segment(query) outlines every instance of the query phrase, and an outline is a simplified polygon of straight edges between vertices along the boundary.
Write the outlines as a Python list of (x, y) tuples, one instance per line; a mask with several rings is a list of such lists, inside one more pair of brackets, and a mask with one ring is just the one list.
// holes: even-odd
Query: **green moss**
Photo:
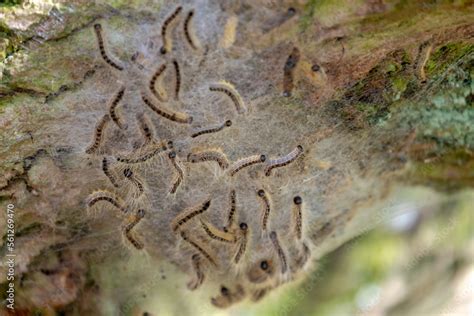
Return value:
[(474, 45), (470, 43), (458, 42), (453, 43), (449, 43), (441, 46), (435, 49), (431, 55), (425, 66), (425, 71), (428, 77), (429, 78), (438, 75), (443, 74), (449, 66), (457, 62), (461, 58), (470, 54), (474, 54)]
[(2, 0), (0, 3), (0, 8), (3, 7), (11, 7), (22, 4), (23, 0)]

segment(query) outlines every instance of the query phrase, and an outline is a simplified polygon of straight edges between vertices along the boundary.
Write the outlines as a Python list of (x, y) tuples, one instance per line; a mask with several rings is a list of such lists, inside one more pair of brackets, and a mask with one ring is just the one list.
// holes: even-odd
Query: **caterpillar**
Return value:
[(155, 148), (150, 152), (140, 155), (136, 157), (132, 157), (118, 156), (116, 157), (117, 161), (124, 163), (131, 164), (141, 163), (146, 161), (152, 158), (158, 154), (166, 150), (167, 150), (167, 146), (163, 143), (162, 144), (158, 144), (154, 146)]
[(218, 163), (221, 169), (225, 169), (228, 168), (229, 164), (228, 160), (224, 153), (221, 152), (217, 150), (208, 150), (206, 151), (198, 152), (194, 153), (190, 153), (187, 158), (189, 162), (195, 163), (200, 162), (210, 161), (214, 161)]
[(264, 288), (256, 290), (252, 293), (250, 300), (251, 298), (251, 301), (256, 302), (260, 301), (268, 292), (269, 288)]
[(151, 125), (148, 120), (147, 116), (143, 114), (137, 114), (136, 118), (139, 124), (140, 131), (142, 134), (145, 140), (145, 144), (151, 143), (152, 142), (154, 137), (153, 135), (153, 131)]
[(162, 102), (166, 101), (156, 89), (156, 82), (158, 79), (166, 69), (166, 64), (164, 63), (157, 69), (151, 78), (149, 82), (149, 89), (156, 98)]
[(166, 53), (171, 51), (172, 47), (172, 40), (170, 37), (170, 33), (169, 28), (172, 22), (175, 20), (182, 10), (182, 6), (178, 6), (175, 11), (165, 20), (161, 29), (161, 33), (162, 37), (163, 45), (160, 50), (161, 54), (166, 54)]
[(111, 183), (114, 187), (118, 187), (119, 186), (115, 178), (111, 173), (109, 169), (109, 163), (106, 157), (103, 157), (102, 164), (102, 169), (104, 173), (107, 177)]
[(121, 130), (123, 127), (123, 125), (118, 117), (116, 112), (116, 108), (119, 103), (122, 99), (125, 91), (125, 87), (122, 87), (116, 94), (111, 103), (109, 109), (109, 113), (112, 120)]
[(238, 265), (238, 263), (242, 257), (246, 249), (247, 243), (248, 225), (243, 222), (239, 225), (241, 237), (240, 238), (240, 243), (237, 251), (234, 257), (234, 263)]
[(286, 98), (287, 97), (291, 96), (292, 91), (294, 87), (294, 82), (293, 84), (294, 76), (294, 71), (300, 59), (300, 53), (298, 48), (294, 47), (291, 53), (288, 57), (286, 61), (284, 66), (283, 89), (283, 94)]
[(277, 253), (280, 260), (281, 266), (281, 272), (282, 274), (286, 272), (287, 268), (287, 261), (286, 256), (283, 250), (280, 245), (279, 241), (278, 240), (277, 233), (274, 231), (273, 230), (270, 234), (270, 238), (274, 247), (274, 248)]
[(192, 49), (197, 50), (198, 48), (197, 42), (198, 44), (198, 42), (190, 28), (191, 23), (192, 19), (194, 16), (194, 10), (190, 10), (185, 18), (183, 26), (185, 37)]
[(92, 144), (87, 148), (85, 152), (89, 154), (95, 153), (99, 146), (102, 140), (103, 136), (104, 129), (105, 129), (107, 125), (110, 120), (110, 116), (106, 113), (97, 124), (95, 130), (95, 135), (93, 144)]
[(248, 272), (247, 275), (248, 279), (251, 283), (258, 284), (265, 282), (269, 277), (273, 275), (274, 271), (274, 265), (272, 260), (262, 260), (257, 264), (252, 267)]
[(171, 226), (172, 230), (176, 232), (179, 227), (183, 225), (194, 217), (204, 212), (210, 207), (211, 201), (212, 200), (208, 199), (195, 206), (185, 210), (181, 213), (176, 216), (171, 223)]
[(228, 242), (232, 243), (235, 242), (235, 236), (232, 234), (228, 233), (224, 231), (220, 231), (218, 228), (211, 224), (202, 220), (200, 220), (201, 224), (202, 227), (208, 236), (212, 239), (217, 240), (223, 242)]
[(173, 62), (172, 61), (175, 71), (175, 100), (179, 100), (179, 95), (181, 84), (181, 77), (180, 68), (178, 63), (176, 59), (174, 59)]
[(232, 291), (228, 288), (224, 286), (221, 286), (220, 291), (220, 295), (211, 298), (211, 303), (215, 306), (219, 308), (226, 308), (233, 304), (238, 302), (242, 300), (245, 296), (245, 291), (242, 285), (238, 284), (237, 283), (236, 290)]
[(190, 116), (184, 113), (178, 112), (174, 112), (170, 110), (163, 108), (161, 108), (156, 105), (149, 99), (144, 95), (142, 95), (142, 99), (145, 104), (153, 111), (157, 114), (169, 120), (179, 123), (183, 123), (188, 124), (192, 123), (193, 118)]
[(203, 255), (210, 263), (216, 267), (217, 267), (217, 264), (215, 260), (210, 254), (209, 252), (205, 250), (202, 246), (197, 243), (189, 238), (184, 231), (181, 231), (180, 236), (187, 242), (191, 245)]
[(294, 201), (294, 205), (292, 213), (294, 228), (295, 233), (298, 240), (301, 239), (302, 235), (302, 205), (303, 199), (299, 196), (295, 196), (293, 200)]
[(427, 80), (426, 75), (425, 68), (428, 61), (430, 57), (433, 46), (430, 42), (426, 42), (421, 45), (419, 49), (419, 54), (421, 55), (424, 50), (424, 56), (423, 56), (419, 65), (419, 75), (418, 75), (422, 83), (426, 83)]
[(106, 51), (105, 48), (105, 43), (103, 39), (102, 32), (102, 25), (98, 23), (94, 25), (94, 27), (95, 33), (97, 38), (99, 47), (100, 53), (103, 59), (107, 64), (116, 69), (120, 71), (124, 70), (123, 66), (120, 65), (116, 63), (108, 56)]
[(133, 172), (130, 168), (127, 168), (123, 170), (123, 173), (125, 177), (126, 178), (132, 182), (137, 188), (139, 190), (140, 194), (143, 194), (144, 192), (144, 187), (141, 181), (135, 176)]
[(264, 172), (266, 176), (270, 176), (271, 174), (272, 169), (282, 167), (287, 165), (296, 160), (303, 152), (303, 146), (299, 145), (289, 153), (286, 155), (279, 158), (273, 159), (269, 161), (267, 167), (266, 167)]
[(111, 204), (123, 213), (128, 213), (128, 212), (127, 208), (123, 205), (123, 203), (120, 199), (110, 192), (104, 190), (100, 190), (91, 194), (87, 199), (87, 204), (88, 208), (92, 208), (97, 202), (103, 201), (107, 202)]
[(247, 111), (247, 109), (245, 103), (244, 103), (242, 98), (233, 85), (228, 82), (224, 81), (221, 81), (221, 82), (213, 84), (209, 87), (209, 90), (215, 92), (220, 92), (226, 94), (232, 101), (238, 113), (241, 114)]
[(171, 194), (174, 194), (184, 178), (184, 173), (183, 169), (179, 164), (176, 158), (176, 153), (177, 152), (173, 151), (169, 153), (168, 156), (177, 172), (178, 173), (176, 178), (170, 191)]
[(240, 160), (233, 164), (229, 171), (230, 176), (234, 176), (237, 172), (246, 167), (259, 163), (265, 162), (267, 156), (263, 155), (254, 155), (249, 157)]
[(131, 231), (141, 220), (145, 215), (145, 210), (141, 209), (139, 209), (133, 217), (133, 219), (128, 224), (124, 226), (123, 230), (126, 238), (136, 249), (140, 250), (144, 248), (144, 246), (143, 242), (142, 242), (131, 235)]
[(188, 283), (187, 286), (189, 290), (194, 290), (196, 289), (204, 282), (205, 276), (201, 268), (201, 256), (198, 254), (194, 254), (191, 258), (191, 263), (196, 275), (196, 278)]
[(306, 263), (311, 255), (311, 252), (309, 248), (306, 244), (307, 243), (302, 243), (302, 249), (300, 254), (295, 260), (295, 268), (298, 269), (299, 269), (303, 268)]
[(230, 198), (230, 208), (227, 219), (227, 225), (226, 225), (224, 230), (228, 230), (229, 229), (233, 226), (236, 209), (236, 190), (232, 189), (230, 192), (229, 196)]
[(263, 189), (259, 189), (261, 190), (258, 190), (257, 194), (261, 199), (262, 200), (264, 209), (262, 217), (262, 230), (266, 230), (267, 226), (268, 218), (269, 217), (271, 208), (270, 207), (270, 201), (266, 193)]
[(216, 127), (202, 130), (191, 135), (192, 138), (195, 138), (202, 135), (212, 133), (218, 132), (222, 130), (226, 127), (230, 127), (232, 125), (232, 121), (230, 120), (226, 120), (224, 123)]

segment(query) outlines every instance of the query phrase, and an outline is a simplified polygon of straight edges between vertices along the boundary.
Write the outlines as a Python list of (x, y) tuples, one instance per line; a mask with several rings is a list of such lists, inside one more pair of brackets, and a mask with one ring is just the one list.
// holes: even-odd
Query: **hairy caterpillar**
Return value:
[(197, 250), (213, 265), (217, 267), (217, 265), (216, 261), (210, 254), (210, 252), (206, 251), (203, 247), (194, 241), (189, 238), (184, 231), (181, 231), (180, 235), (183, 239), (184, 240), (194, 247)]
[(224, 153), (221, 152), (217, 150), (207, 150), (202, 152), (190, 153), (188, 156), (188, 161), (193, 163), (209, 161), (214, 161), (218, 163), (221, 169), (225, 169), (228, 168), (229, 164), (228, 160)]
[(123, 173), (125, 177), (126, 178), (132, 182), (137, 188), (139, 190), (140, 194), (143, 194), (144, 192), (144, 187), (141, 181), (135, 176), (133, 172), (130, 168), (127, 168), (123, 170)]
[(205, 277), (204, 273), (202, 272), (201, 263), (201, 256), (198, 254), (194, 254), (191, 258), (191, 263), (196, 275), (196, 278), (188, 283), (187, 286), (189, 290), (194, 290), (198, 288), (204, 281)]
[(127, 213), (128, 211), (123, 202), (117, 197), (112, 193), (104, 190), (100, 190), (91, 194), (87, 199), (87, 204), (88, 208), (92, 208), (97, 202), (103, 201), (107, 202), (111, 204), (118, 209), (123, 213)]
[(221, 285), (220, 294), (220, 295), (216, 297), (211, 298), (211, 303), (215, 306), (219, 308), (226, 308), (233, 304), (238, 302), (242, 300), (245, 296), (245, 291), (242, 285), (238, 284), (237, 283), (236, 290), (232, 291), (227, 288), (228, 287), (222, 286)]
[(118, 127), (122, 129), (123, 127), (123, 125), (120, 120), (116, 113), (116, 108), (119, 103), (122, 99), (125, 91), (125, 87), (122, 87), (116, 94), (111, 103), (109, 109), (109, 113), (112, 120), (117, 126)]
[(147, 116), (144, 114), (137, 114), (136, 118), (139, 124), (140, 130), (142, 134), (145, 139), (145, 144), (151, 143), (152, 142), (154, 137), (153, 135), (153, 131), (151, 125), (148, 120)]
[(258, 264), (253, 266), (248, 272), (247, 276), (249, 281), (252, 283), (257, 284), (265, 282), (274, 272), (274, 265), (272, 260), (263, 260), (258, 263)]
[(288, 57), (285, 64), (284, 68), (283, 87), (283, 94), (286, 98), (287, 97), (291, 96), (292, 91), (294, 87), (294, 81), (293, 83), (294, 77), (294, 71), (300, 58), (300, 53), (298, 48), (294, 47), (291, 53)]
[(89, 154), (95, 153), (98, 148), (99, 147), (103, 137), (103, 132), (107, 125), (110, 120), (110, 116), (106, 113), (97, 124), (95, 130), (94, 142), (87, 148), (85, 152)]
[(287, 269), (287, 261), (286, 256), (283, 250), (280, 245), (279, 241), (278, 240), (277, 233), (274, 231), (273, 230), (270, 234), (270, 238), (274, 247), (274, 248), (277, 253), (280, 260), (281, 266), (281, 273), (285, 273)]
[(295, 265), (295, 270), (302, 269), (310, 257), (311, 256), (311, 252), (309, 248), (306, 244), (307, 243), (302, 243), (302, 249), (299, 255), (296, 257), (294, 267)]
[(263, 203), (264, 211), (263, 209), (262, 222), (262, 230), (266, 230), (267, 226), (268, 219), (270, 212), (271, 208), (270, 207), (270, 201), (266, 193), (263, 189), (259, 189), (261, 190), (258, 190), (257, 194), (261, 199)]
[(173, 151), (169, 153), (168, 156), (172, 163), (174, 167), (177, 172), (178, 173), (176, 178), (170, 191), (170, 193), (174, 194), (184, 178), (184, 173), (183, 169), (179, 164), (176, 158), (176, 152)]
[(294, 205), (292, 213), (294, 228), (295, 233), (298, 240), (301, 239), (302, 235), (302, 205), (303, 199), (299, 196), (295, 196), (293, 200), (294, 201)]
[(238, 264), (244, 253), (246, 249), (247, 244), (248, 226), (246, 223), (242, 222), (239, 226), (240, 230), (240, 243), (237, 251), (234, 257), (234, 260), (235, 264)]
[(172, 47), (172, 41), (169, 28), (173, 21), (175, 20), (182, 10), (182, 6), (178, 6), (175, 11), (165, 20), (161, 29), (161, 33), (162, 37), (163, 45), (160, 50), (161, 53), (164, 54), (171, 51)]
[(166, 69), (166, 64), (162, 64), (156, 71), (151, 78), (149, 82), (149, 89), (156, 98), (162, 102), (166, 101), (156, 89), (156, 82), (158, 79)]
[(183, 225), (194, 217), (204, 212), (210, 207), (211, 201), (212, 200), (208, 199), (195, 206), (185, 210), (181, 213), (176, 216), (171, 223), (171, 227), (173, 231), (177, 231), (178, 228)]
[(218, 228), (211, 224), (202, 220), (200, 220), (201, 224), (202, 227), (208, 236), (212, 239), (217, 240), (223, 242), (228, 242), (232, 243), (235, 242), (235, 236), (232, 234), (228, 233), (224, 231), (220, 231)]
[(231, 120), (227, 120), (222, 124), (217, 127), (206, 129), (200, 131), (193, 134), (192, 135), (192, 136), (190, 137), (195, 138), (204, 134), (206, 134), (218, 132), (222, 130), (226, 127), (230, 127), (232, 125), (232, 121)]
[(230, 192), (229, 196), (230, 200), (230, 208), (227, 219), (227, 225), (225, 226), (225, 230), (227, 230), (231, 228), (233, 226), (236, 209), (236, 190), (234, 189), (233, 188)]
[(269, 288), (264, 288), (256, 290), (252, 293), (250, 300), (254, 302), (260, 301), (268, 292)]
[(153, 111), (157, 114), (167, 119), (175, 122), (180, 123), (190, 124), (193, 120), (192, 116), (190, 116), (184, 113), (178, 112), (174, 112), (168, 109), (162, 108), (159, 107), (144, 95), (142, 95), (142, 99), (145, 104)]
[(119, 162), (131, 164), (141, 163), (146, 161), (152, 158), (158, 154), (166, 150), (167, 150), (167, 146), (163, 143), (161, 144), (157, 144), (152, 147), (156, 147), (151, 151), (147, 153), (134, 157), (117, 156), (116, 158)]
[(141, 220), (145, 215), (145, 210), (141, 209), (139, 209), (133, 217), (133, 219), (128, 224), (124, 226), (123, 230), (126, 238), (136, 249), (140, 250), (144, 248), (144, 246), (143, 242), (142, 242), (131, 235), (131, 231)]
[(107, 177), (111, 183), (114, 187), (118, 187), (119, 186), (114, 176), (110, 173), (108, 160), (107, 159), (105, 156), (102, 161), (102, 169), (104, 173)]
[(247, 157), (237, 161), (237, 162), (233, 164), (229, 171), (229, 176), (234, 176), (237, 172), (246, 167), (259, 163), (265, 162), (267, 156), (263, 155), (252, 155), (254, 156)]
[(181, 84), (181, 77), (180, 68), (178, 63), (176, 59), (174, 59), (173, 62), (172, 61), (175, 71), (175, 100), (179, 100), (179, 95)]
[(193, 33), (191, 30), (191, 25), (192, 19), (194, 15), (194, 10), (190, 10), (185, 18), (183, 26), (185, 37), (187, 41), (192, 48), (192, 49), (197, 50), (198, 48), (197, 42), (198, 44), (198, 42)]
[(105, 43), (103, 39), (102, 32), (102, 28), (101, 24), (98, 23), (94, 25), (94, 27), (95, 33), (97, 38), (99, 47), (100, 53), (103, 59), (107, 64), (116, 69), (120, 71), (124, 70), (123, 66), (119, 65), (113, 61), (111, 60), (113, 59), (109, 58), (105, 49)]
[(221, 82), (213, 84), (209, 87), (209, 90), (215, 92), (220, 92), (226, 94), (232, 101), (238, 113), (241, 114), (247, 111), (246, 106), (244, 103), (242, 98), (235, 88), (234, 89), (233, 85), (225, 81), (221, 81)]
[(303, 152), (303, 146), (299, 145), (289, 153), (286, 155), (276, 159), (272, 159), (268, 162), (268, 166), (265, 169), (265, 175), (270, 177), (272, 169), (282, 167), (287, 165), (296, 160)]

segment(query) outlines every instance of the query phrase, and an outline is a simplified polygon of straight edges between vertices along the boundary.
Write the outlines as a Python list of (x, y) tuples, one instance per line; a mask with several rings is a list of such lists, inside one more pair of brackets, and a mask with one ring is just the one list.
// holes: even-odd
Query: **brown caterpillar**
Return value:
[(302, 235), (302, 205), (303, 199), (299, 196), (295, 196), (293, 200), (294, 201), (294, 205), (292, 213), (294, 228), (295, 233), (298, 240), (301, 239)]
[(198, 205), (185, 210), (176, 216), (171, 223), (171, 226), (172, 230), (176, 232), (179, 227), (183, 225), (194, 217), (204, 212), (210, 207), (211, 201), (212, 200), (208, 199), (203, 202), (199, 204)]
[(145, 144), (151, 143), (154, 139), (153, 132), (151, 125), (152, 124), (149, 124), (148, 118), (143, 114), (137, 114), (136, 118), (139, 124), (140, 131), (142, 134), (145, 140)]
[(123, 170), (123, 173), (125, 177), (126, 178), (132, 182), (137, 188), (139, 190), (140, 194), (143, 194), (144, 192), (144, 187), (141, 181), (135, 176), (133, 172), (130, 168), (127, 168)]
[(203, 255), (210, 263), (216, 267), (217, 267), (217, 264), (215, 260), (210, 254), (210, 253), (197, 243), (189, 238), (184, 231), (180, 231), (182, 232), (180, 234), (183, 239), (191, 245)]
[(241, 301), (245, 296), (245, 291), (242, 285), (238, 284), (235, 291), (231, 291), (226, 287), (225, 286), (221, 286), (220, 293), (220, 295), (216, 297), (211, 298), (211, 303), (215, 306), (219, 308), (226, 308), (237, 302)]
[(206, 150), (208, 151), (204, 151), (195, 153), (190, 153), (187, 158), (188, 158), (188, 161), (193, 163), (209, 161), (214, 161), (218, 163), (221, 169), (225, 169), (228, 168), (229, 164), (228, 160), (224, 153), (221, 152), (217, 150)]
[(166, 53), (171, 51), (172, 47), (172, 40), (170, 37), (170, 31), (168, 31), (171, 23), (175, 20), (182, 10), (182, 6), (178, 6), (175, 11), (165, 20), (161, 29), (161, 33), (162, 37), (163, 45), (160, 50), (161, 54), (166, 54)]
[(178, 173), (176, 178), (170, 191), (171, 194), (174, 194), (184, 178), (184, 173), (183, 169), (179, 164), (176, 158), (176, 152), (172, 151), (173, 152), (170, 152), (168, 156), (177, 172)]
[(154, 149), (150, 152), (145, 154), (140, 155), (136, 157), (132, 157), (118, 156), (116, 157), (117, 161), (124, 163), (132, 164), (141, 163), (146, 161), (152, 158), (158, 154), (168, 149), (166, 145), (163, 143), (161, 144), (157, 144)]
[(297, 258), (296, 256), (294, 267), (295, 265), (295, 270), (298, 270), (304, 267), (304, 266), (310, 257), (311, 256), (311, 252), (309, 248), (306, 244), (307, 243), (303, 243), (302, 246), (302, 250), (299, 256)]
[(273, 230), (270, 234), (270, 238), (275, 249), (279, 257), (281, 265), (281, 272), (282, 274), (286, 272), (287, 268), (287, 261), (286, 256), (283, 250), (280, 245), (279, 241), (278, 240), (277, 233), (274, 231)]
[(103, 201), (107, 202), (111, 204), (118, 209), (123, 213), (127, 213), (128, 212), (127, 208), (123, 206), (123, 202), (120, 199), (110, 192), (104, 190), (100, 190), (91, 194), (87, 199), (87, 204), (88, 208), (92, 208), (97, 202)]
[(300, 59), (300, 53), (298, 48), (294, 47), (291, 53), (288, 57), (285, 64), (284, 68), (283, 87), (283, 94), (286, 98), (287, 97), (291, 96), (292, 91), (294, 87), (294, 71)]
[(235, 106), (238, 113), (241, 114), (247, 111), (246, 106), (244, 103), (242, 98), (233, 85), (225, 81), (221, 81), (221, 82), (214, 84), (209, 87), (209, 90), (215, 92), (221, 92), (225, 94), (231, 99)]
[(117, 93), (111, 103), (109, 109), (109, 113), (112, 120), (117, 126), (118, 127), (121, 129), (123, 128), (123, 125), (120, 120), (116, 113), (116, 108), (119, 103), (122, 99), (125, 91), (125, 87), (122, 87)]
[(204, 282), (205, 276), (201, 268), (201, 256), (198, 254), (194, 254), (191, 258), (191, 260), (192, 266), (196, 274), (196, 278), (188, 283), (187, 286), (189, 290), (194, 290), (198, 288)]
[(256, 265), (255, 265), (248, 271), (247, 276), (249, 281), (255, 284), (259, 284), (265, 282), (270, 277), (274, 274), (275, 268), (274, 270), (274, 265), (272, 260), (262, 260)]
[(181, 77), (180, 68), (178, 63), (176, 59), (173, 60), (173, 64), (175, 71), (175, 100), (179, 100), (179, 95), (181, 84)]
[(228, 242), (232, 243), (235, 242), (235, 236), (232, 234), (228, 233), (224, 231), (220, 231), (218, 228), (211, 224), (202, 220), (200, 220), (201, 224), (202, 227), (207, 234), (211, 239), (217, 240), (223, 242)]
[(247, 224), (242, 222), (239, 226), (240, 230), (240, 243), (237, 251), (234, 257), (234, 260), (235, 264), (239, 264), (238, 263), (242, 257), (246, 249), (247, 243), (248, 226)]
[(254, 155), (249, 157), (240, 160), (233, 164), (229, 172), (230, 176), (234, 176), (237, 172), (246, 167), (259, 163), (265, 162), (267, 156), (263, 155)]
[(232, 189), (229, 196), (230, 198), (230, 208), (227, 220), (227, 224), (225, 228), (224, 229), (225, 231), (229, 229), (233, 226), (236, 209), (236, 190)]
[(427, 80), (426, 75), (425, 68), (428, 61), (430, 57), (433, 46), (430, 42), (426, 42), (421, 45), (419, 49), (419, 54), (421, 55), (424, 50), (424, 54), (419, 65), (418, 64), (419, 69), (419, 73), (418, 75), (422, 83), (426, 83)]
[(263, 209), (262, 222), (262, 230), (266, 230), (267, 226), (268, 218), (269, 217), (271, 208), (270, 207), (270, 201), (266, 193), (263, 189), (259, 189), (261, 190), (258, 190), (257, 194), (261, 199), (263, 203), (264, 211)]
[(184, 113), (178, 112), (174, 112), (168, 109), (162, 108), (159, 107), (144, 95), (142, 95), (142, 99), (145, 104), (153, 111), (157, 114), (169, 120), (179, 123), (183, 123), (188, 124), (192, 123), (193, 118), (190, 116)]
[(265, 169), (265, 175), (270, 177), (272, 169), (282, 167), (287, 165), (296, 160), (303, 152), (303, 146), (299, 145), (289, 153), (286, 155), (279, 158), (273, 159), (268, 162), (268, 166)]
[(145, 215), (145, 210), (141, 209), (139, 209), (133, 217), (133, 219), (128, 224), (124, 226), (123, 230), (126, 238), (136, 249), (140, 250), (144, 248), (144, 246), (143, 242), (142, 242), (131, 235), (131, 231), (141, 220)]
[(201, 135), (206, 134), (218, 132), (222, 130), (226, 127), (230, 127), (232, 125), (232, 121), (230, 120), (228, 120), (224, 122), (224, 123), (217, 127), (213, 128), (205, 129), (195, 133), (190, 136), (193, 138), (195, 138)]
[(192, 49), (197, 50), (198, 48), (197, 43), (196, 45), (197, 41), (195, 38), (194, 34), (190, 31), (190, 27), (192, 19), (194, 15), (194, 10), (190, 10), (187, 15), (184, 21), (184, 23), (183, 25), (185, 37), (187, 41), (192, 48)]
[(165, 100), (161, 95), (155, 88), (156, 82), (158, 79), (166, 69), (166, 64), (162, 64), (156, 71), (151, 78), (149, 84), (149, 89), (156, 98), (162, 102), (166, 101)]
[(111, 183), (114, 187), (118, 187), (119, 186), (114, 176), (110, 173), (108, 160), (107, 159), (105, 156), (102, 161), (102, 169), (104, 173), (107, 177)]
[(93, 144), (92, 144), (87, 148), (85, 152), (89, 154), (95, 153), (99, 146), (102, 140), (103, 136), (103, 132), (107, 125), (110, 120), (110, 116), (106, 113), (97, 124), (95, 130), (95, 135)]
[(124, 68), (116, 63), (110, 58), (109, 58), (105, 49), (105, 45), (102, 34), (102, 28), (101, 24), (98, 23), (94, 25), (94, 27), (95, 33), (97, 38), (99, 47), (100, 53), (103, 59), (107, 64), (116, 69), (120, 71), (122, 71)]

